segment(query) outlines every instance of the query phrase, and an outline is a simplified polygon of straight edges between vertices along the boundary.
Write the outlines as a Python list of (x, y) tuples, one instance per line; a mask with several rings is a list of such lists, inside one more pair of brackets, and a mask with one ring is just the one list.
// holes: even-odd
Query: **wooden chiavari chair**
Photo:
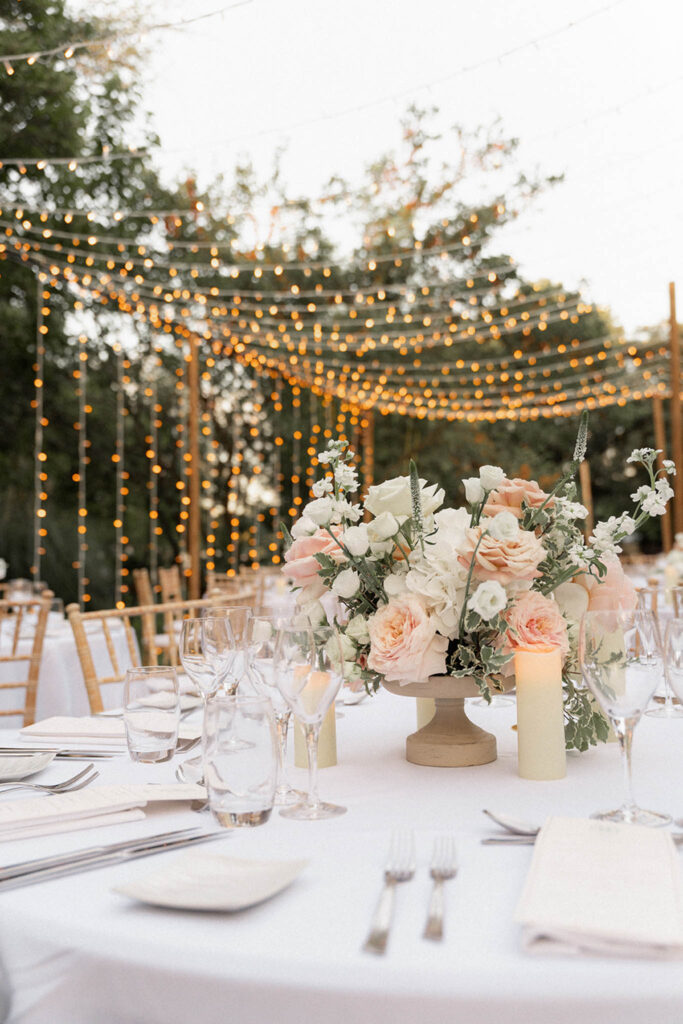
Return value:
[[(52, 600), (55, 594), (47, 590), (35, 598), (19, 602), (12, 600), (0, 600), (0, 664), (18, 665), (26, 662), (26, 679), (21, 681), (14, 679), (0, 682), (0, 690), (24, 690), (23, 707), (12, 709), (0, 709), (0, 717), (22, 716), (24, 727), (34, 723), (39, 673), (46, 627)], [(20, 646), (25, 647), (29, 638), (31, 642), (28, 650), (20, 651)], [(31, 635), (22, 636), (22, 631)]]
[(182, 579), (179, 566), (174, 565), (167, 568), (162, 567), (158, 569), (159, 583), (161, 590), (161, 601), (164, 603), (183, 601), (183, 594)]
[[(162, 620), (166, 643), (163, 649), (164, 656), (172, 666), (177, 666), (180, 662), (178, 653), (179, 625), (184, 618), (200, 615), (202, 610), (220, 604), (220, 600), (215, 597), (118, 609), (82, 612), (77, 604), (67, 606), (67, 614), (71, 625), (85, 683), (91, 712), (98, 713), (104, 709), (101, 687), (110, 684), (123, 682), (127, 668), (145, 664), (158, 665), (159, 645), (156, 641), (158, 616)], [(97, 672), (90, 645), (90, 633), (85, 629), (89, 623), (96, 623), (97, 632), (104, 636), (109, 664), (108, 671)], [(112, 636), (112, 628), (123, 629), (125, 640), (125, 657), (118, 652)], [(141, 647), (144, 654), (144, 661), (140, 655)]]

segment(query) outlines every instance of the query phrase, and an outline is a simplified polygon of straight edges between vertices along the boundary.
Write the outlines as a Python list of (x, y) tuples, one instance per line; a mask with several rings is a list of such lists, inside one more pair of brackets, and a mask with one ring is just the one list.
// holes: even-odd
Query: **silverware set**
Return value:
[[(392, 923), (396, 888), (400, 883), (409, 881), (414, 877), (416, 866), (414, 838), (412, 832), (397, 832), (392, 835), (389, 853), (384, 871), (384, 884), (363, 950), (378, 955), (383, 955), (386, 951)], [(423, 937), (430, 940), (439, 941), (443, 939), (444, 903), (444, 882), (455, 877), (457, 870), (455, 843), (452, 837), (445, 836), (435, 839), (430, 869), (433, 885)]]
[(20, 781), (13, 781), (0, 784), (0, 795), (20, 788), (50, 795), (69, 793), (80, 790), (88, 786), (99, 776), (99, 772), (94, 769), (94, 764), (89, 764), (85, 769), (73, 776), (59, 783), (49, 785)]
[[(503, 830), (503, 834), (486, 837), (481, 840), (482, 845), (498, 845), (521, 846), (533, 845), (540, 831), (540, 826), (483, 809), (484, 813)], [(676, 846), (683, 846), (683, 832), (671, 832), (671, 836)], [(683, 828), (683, 820), (678, 820), (675, 824)]]
[(55, 759), (66, 760), (81, 760), (110, 759), (119, 756), (118, 752), (110, 751), (79, 749), (63, 749), (47, 747), (0, 747), (0, 754), (10, 754), (14, 756), (32, 756), (38, 753), (54, 753)]
[(203, 831), (196, 828), (176, 830), (100, 846), (90, 847), (64, 854), (19, 862), (0, 868), (0, 891), (16, 888), (59, 877), (63, 877), (139, 858), (182, 848), (224, 837), (230, 832), (218, 831)]

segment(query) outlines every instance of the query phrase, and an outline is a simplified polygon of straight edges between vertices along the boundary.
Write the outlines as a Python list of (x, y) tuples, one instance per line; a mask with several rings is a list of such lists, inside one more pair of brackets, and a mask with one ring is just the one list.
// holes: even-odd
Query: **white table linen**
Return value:
[[(483, 847), (479, 839), (495, 830), (480, 812), (485, 807), (539, 822), (551, 814), (584, 816), (619, 803), (622, 791), (618, 752), (613, 744), (568, 759), (568, 777), (554, 782), (529, 782), (516, 776), (514, 709), (471, 709), (472, 718), (498, 734), (499, 760), (489, 765), (466, 769), (442, 769), (409, 765), (404, 759), (404, 738), (415, 726), (415, 702), (382, 692), (377, 698), (346, 709), (338, 725), (339, 766), (321, 771), (321, 796), (349, 807), (346, 816), (314, 823), (286, 820), (276, 814), (264, 827), (234, 832), (210, 848), (237, 857), (310, 859), (310, 865), (290, 887), (269, 902), (237, 914), (197, 914), (156, 909), (131, 902), (111, 889), (181, 854), (166, 855), (0, 894), (0, 950), (16, 992), (10, 1024), (186, 1024), (193, 1019), (212, 1024), (235, 1018), (241, 1024), (350, 1024), (550, 1024), (576, 1024), (577, 1020), (614, 1024), (666, 1024), (683, 1019), (683, 985), (680, 964), (581, 957), (536, 958), (524, 953), (514, 912), (532, 856), (532, 847)], [(644, 806), (681, 816), (683, 801), (675, 784), (683, 767), (683, 722), (645, 719), (635, 732), (634, 761), (637, 794)], [(378, 959), (360, 952), (378, 896), (391, 828), (415, 828), (419, 866), (415, 879), (399, 888), (388, 955)], [(455, 833), (461, 870), (447, 886), (446, 935), (442, 945), (421, 939), (430, 888), (428, 865), (434, 835)], [(100, 830), (102, 843), (176, 827), (209, 823), (206, 818), (185, 810)], [(0, 863), (92, 845), (93, 832), (14, 843), (0, 855)], [(144, 767), (121, 757), (99, 766), (104, 781), (165, 781), (173, 777), (174, 764)], [(53, 763), (44, 775), (49, 782), (69, 770)], [(291, 781), (302, 785), (305, 774), (291, 768)]]

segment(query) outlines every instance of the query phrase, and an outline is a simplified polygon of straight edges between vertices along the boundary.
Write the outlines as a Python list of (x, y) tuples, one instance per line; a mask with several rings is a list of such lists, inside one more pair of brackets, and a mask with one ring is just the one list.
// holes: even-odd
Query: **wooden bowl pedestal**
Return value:
[(480, 697), (480, 690), (472, 678), (456, 678), (448, 676), (431, 676), (426, 683), (412, 683), (404, 685), (385, 681), (382, 686), (393, 694), (411, 697), (434, 698), (436, 708), (435, 715), (428, 724), (406, 738), (406, 759), (413, 764), (440, 767), (465, 767), (489, 763), (497, 758), (497, 749), (495, 736), (471, 722), (465, 711), (465, 697)]

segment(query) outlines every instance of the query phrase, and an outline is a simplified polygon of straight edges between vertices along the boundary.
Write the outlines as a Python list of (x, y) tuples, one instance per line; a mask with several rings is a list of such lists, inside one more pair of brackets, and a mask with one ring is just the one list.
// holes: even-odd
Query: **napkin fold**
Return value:
[[(55, 716), (22, 728), (19, 734), (21, 740), (48, 745), (58, 743), (63, 744), (87, 742), (88, 746), (100, 745), (104, 748), (117, 748), (122, 750), (126, 748), (126, 737), (124, 721), (105, 717), (77, 717)], [(179, 738), (189, 740), (196, 739), (200, 734), (200, 729), (196, 726), (181, 723), (179, 730)]]
[(533, 859), (515, 914), (515, 920), (522, 925), (522, 938), (525, 949), (531, 953), (585, 954), (663, 959), (683, 959), (683, 884), (677, 850), (669, 833), (665, 830), (586, 819), (551, 818), (544, 825), (535, 844)]

